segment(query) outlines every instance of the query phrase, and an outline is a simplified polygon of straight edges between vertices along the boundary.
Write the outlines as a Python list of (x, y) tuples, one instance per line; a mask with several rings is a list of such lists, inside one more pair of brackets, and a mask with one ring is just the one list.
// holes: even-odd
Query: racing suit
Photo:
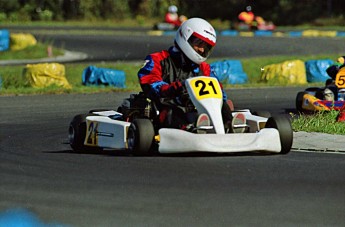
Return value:
[[(142, 89), (146, 96), (157, 103), (160, 98), (168, 98), (175, 99), (175, 103), (180, 104), (181, 99), (183, 99), (183, 84), (186, 79), (196, 76), (207, 76), (216, 77), (215, 72), (208, 63), (203, 62), (199, 65), (191, 62), (177, 47), (173, 46), (168, 49), (170, 50), (165, 50), (148, 55), (145, 59), (145, 63), (138, 73), (139, 81)], [(166, 106), (158, 105), (158, 109), (160, 110), (160, 122), (164, 125), (172, 127), (180, 128), (187, 123), (183, 120), (182, 113), (176, 108), (166, 108)], [(223, 122), (228, 122), (232, 120), (232, 116), (230, 108), (227, 103), (227, 96), (222, 88), (223, 98), (223, 103), (222, 110)], [(171, 119), (170, 115), (176, 115), (180, 119)]]

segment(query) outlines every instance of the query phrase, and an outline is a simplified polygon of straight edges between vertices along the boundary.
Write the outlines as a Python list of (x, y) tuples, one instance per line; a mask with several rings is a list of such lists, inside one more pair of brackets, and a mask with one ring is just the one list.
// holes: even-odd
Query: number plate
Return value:
[(87, 131), (85, 139), (85, 145), (93, 146), (97, 146), (98, 144), (98, 140), (97, 131), (98, 126), (97, 122), (89, 121), (87, 119)]
[(218, 82), (217, 79), (210, 77), (197, 77), (199, 78), (192, 79), (190, 80), (190, 84), (193, 91), (197, 100), (199, 100), (207, 98), (213, 98), (222, 99), (222, 92)]
[(345, 88), (345, 67), (344, 67), (340, 69), (336, 76), (336, 78), (335, 83), (338, 88)]

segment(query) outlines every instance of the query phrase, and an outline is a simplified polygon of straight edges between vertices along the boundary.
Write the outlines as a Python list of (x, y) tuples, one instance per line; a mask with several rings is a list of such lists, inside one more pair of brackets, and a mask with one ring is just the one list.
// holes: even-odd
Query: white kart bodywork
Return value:
[(273, 128), (262, 129), (260, 132), (256, 133), (223, 134), (196, 134), (176, 129), (166, 129), (166, 128), (159, 131), (160, 138), (159, 151), (160, 153), (201, 152), (205, 151), (210, 152), (217, 152), (221, 153), (226, 152), (260, 151), (275, 152), (279, 153), (281, 149), (279, 134), (278, 130)]
[[(250, 127), (250, 133), (246, 133), (216, 134), (212, 133), (206, 134), (197, 134), (177, 129), (167, 128), (163, 128), (159, 130), (159, 153), (202, 152), (232, 152), (259, 151), (274, 152), (279, 153), (281, 149), (280, 139), (278, 130), (274, 128), (263, 128), (268, 118), (252, 115), (249, 110), (239, 110), (246, 115), (247, 123)], [(127, 131), (131, 123), (118, 120), (114, 120), (109, 117), (115, 114), (122, 114), (113, 110), (102, 112), (93, 112), (101, 115), (91, 116), (86, 117), (88, 129), (84, 144), (90, 146), (95, 146), (112, 149), (127, 149)], [(89, 137), (94, 138), (91, 143), (87, 141)], [(92, 128), (89, 126), (93, 124)]]
[[(215, 78), (205, 77), (190, 78), (186, 82), (186, 86), (191, 99), (199, 114), (206, 113), (210, 116), (213, 128), (212, 133), (203, 134), (199, 134), (172, 128), (163, 128), (158, 131), (158, 136), (155, 138), (158, 143), (158, 151), (161, 153), (201, 152), (235, 152), (260, 151), (280, 153), (282, 149), (279, 132), (276, 128), (264, 128), (267, 118), (254, 115), (247, 109), (237, 111), (245, 114), (249, 131), (246, 133), (225, 133), (224, 127), (220, 110), (222, 105), (222, 95), (220, 86)], [(94, 116), (87, 116), (87, 132), (84, 144), (90, 146), (95, 146), (114, 149), (128, 149), (128, 129), (131, 123), (120, 120), (112, 119), (111, 116), (122, 114), (118, 112), (111, 110), (105, 111), (93, 112)], [(204, 84), (198, 81), (203, 81), (211, 85), (212, 91), (209, 86), (203, 87), (203, 91), (207, 94), (203, 97), (196, 93), (198, 86), (203, 86)]]
[(106, 148), (119, 149), (127, 149), (127, 133), (129, 125), (132, 123), (123, 121), (115, 120), (111, 119), (110, 116), (119, 115), (123, 114), (113, 110), (109, 111), (97, 112), (93, 112), (93, 114), (97, 114), (97, 116), (87, 116), (86, 118), (87, 130), (85, 139), (84, 144), (90, 146), (94, 146)]

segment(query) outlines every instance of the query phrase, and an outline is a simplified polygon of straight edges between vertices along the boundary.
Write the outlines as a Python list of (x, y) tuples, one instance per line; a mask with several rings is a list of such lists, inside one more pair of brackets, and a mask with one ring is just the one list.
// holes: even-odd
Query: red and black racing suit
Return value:
[[(192, 62), (181, 52), (175, 47), (170, 47), (169, 50), (165, 50), (151, 54), (146, 57), (144, 66), (139, 70), (138, 75), (140, 84), (143, 91), (147, 97), (156, 102), (161, 98), (171, 98), (177, 100), (180, 98), (183, 92), (183, 84), (186, 79), (197, 76), (207, 76), (216, 77), (215, 72), (208, 63), (203, 62), (199, 65)], [(159, 105), (158, 104), (160, 112), (160, 122), (167, 127), (172, 127), (181, 128), (183, 124), (187, 123), (183, 120), (174, 118), (177, 114), (181, 119), (181, 114), (179, 114), (177, 108), (172, 108), (168, 109)], [(222, 109), (223, 121), (228, 123), (232, 118), (231, 111), (226, 102), (227, 98), (226, 94), (223, 90), (223, 105)], [(173, 119), (169, 116), (173, 114)]]

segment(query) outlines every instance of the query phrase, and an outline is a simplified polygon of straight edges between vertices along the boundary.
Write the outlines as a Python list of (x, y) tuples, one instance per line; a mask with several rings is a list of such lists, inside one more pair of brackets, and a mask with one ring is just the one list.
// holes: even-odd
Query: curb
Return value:
[(23, 65), (27, 64), (44, 63), (48, 63), (57, 62), (61, 63), (77, 61), (84, 60), (88, 58), (88, 55), (84, 53), (80, 52), (65, 51), (64, 55), (60, 56), (52, 57), (37, 59), (31, 59), (11, 60), (0, 60), (0, 64), (1, 66), (12, 65)]
[(299, 151), (311, 152), (336, 153), (341, 153), (345, 154), (345, 135), (335, 135), (323, 133), (311, 132), (298, 131), (293, 133), (293, 142), (292, 149)]

